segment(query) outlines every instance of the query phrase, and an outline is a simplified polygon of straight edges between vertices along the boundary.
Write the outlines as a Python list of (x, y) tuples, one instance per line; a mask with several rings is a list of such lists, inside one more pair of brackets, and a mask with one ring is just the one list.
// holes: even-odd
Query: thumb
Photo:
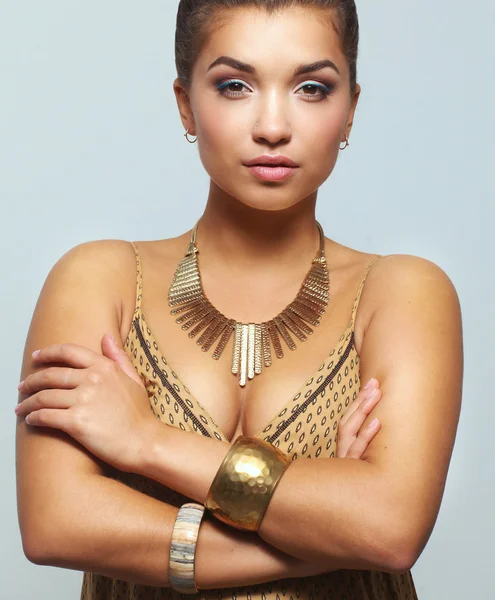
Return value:
[(103, 355), (117, 363), (123, 372), (142, 387), (144, 387), (143, 382), (136, 371), (129, 357), (123, 349), (119, 345), (111, 333), (106, 333), (102, 339), (102, 349)]

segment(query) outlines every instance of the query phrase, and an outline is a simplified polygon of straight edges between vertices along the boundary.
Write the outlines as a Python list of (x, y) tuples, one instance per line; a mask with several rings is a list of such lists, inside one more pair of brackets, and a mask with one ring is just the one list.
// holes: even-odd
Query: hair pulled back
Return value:
[(298, 6), (317, 9), (324, 13), (327, 9), (329, 13), (326, 19), (334, 28), (340, 37), (343, 53), (349, 65), (350, 79), (350, 89), (352, 96), (356, 89), (357, 60), (359, 37), (359, 26), (356, 8), (354, 0), (180, 0), (177, 15), (175, 39), (175, 59), (177, 75), (185, 84), (190, 84), (195, 63), (204, 43), (208, 36), (221, 21), (227, 11), (239, 8), (253, 8), (266, 11), (270, 15), (278, 11)]

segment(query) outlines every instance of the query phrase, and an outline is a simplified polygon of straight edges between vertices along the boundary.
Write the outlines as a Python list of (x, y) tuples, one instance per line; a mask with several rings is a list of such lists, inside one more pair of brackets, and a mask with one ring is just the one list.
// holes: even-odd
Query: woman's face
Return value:
[[(323, 23), (320, 13), (302, 7), (296, 7), (271, 15), (256, 9), (232, 10), (207, 39), (195, 64), (191, 86), (187, 93), (183, 93), (178, 79), (173, 83), (183, 123), (191, 135), (196, 135), (201, 160), (213, 183), (234, 199), (253, 208), (265, 210), (282, 210), (293, 206), (315, 192), (329, 176), (333, 169), (339, 152), (339, 145), (349, 133), (359, 94), (359, 85), (354, 99), (350, 96), (348, 64), (342, 52), (338, 35), (332, 27)], [(287, 178), (275, 181), (258, 178), (244, 163), (266, 154), (286, 156), (298, 165)], [(299, 74), (294, 73), (301, 67), (318, 61), (330, 61), (329, 65)], [(234, 60), (250, 65), (233, 64)]]

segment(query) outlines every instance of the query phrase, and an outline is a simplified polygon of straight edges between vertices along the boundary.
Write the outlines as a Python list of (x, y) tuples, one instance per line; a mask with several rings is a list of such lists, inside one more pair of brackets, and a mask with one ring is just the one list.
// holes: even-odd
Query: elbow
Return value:
[(420, 504), (412, 506), (399, 496), (380, 493), (381, 502), (371, 503), (370, 510), (363, 513), (365, 522), (361, 521), (361, 530), (366, 532), (365, 539), (369, 542), (365, 545), (367, 554), (362, 558), (371, 565), (370, 569), (399, 574), (409, 571), (414, 566), (421, 554), (430, 536), (433, 526), (429, 513), (421, 508)]
[(22, 534), (22, 545), (24, 554), (31, 563), (38, 565), (50, 565), (49, 557), (49, 553), (47, 550), (47, 545), (46, 540), (32, 532)]
[(418, 559), (425, 545), (418, 540), (418, 535), (408, 531), (411, 527), (405, 528), (398, 525), (393, 531), (389, 531), (382, 541), (380, 555), (383, 566), (382, 570), (388, 572), (398, 574), (408, 571), (412, 568)]
[(56, 566), (56, 557), (54, 549), (58, 546), (55, 536), (61, 533), (54, 520), (47, 520), (45, 525), (41, 524), (41, 519), (30, 519), (30, 523), (24, 522), (20, 523), (22, 546), (24, 554), (30, 562), (37, 565), (52, 566)]
[(359, 564), (352, 568), (366, 569), (390, 573), (403, 573), (409, 570), (417, 560), (417, 556), (411, 551), (410, 547), (406, 547), (402, 540), (399, 541), (393, 540), (383, 535), (379, 537), (375, 537), (372, 543), (367, 545), (365, 553), (362, 552), (364, 546), (361, 546), (361, 551), (358, 558)]
[(410, 548), (397, 547), (391, 552), (389, 551), (387, 556), (384, 561), (385, 565), (384, 571), (396, 574), (407, 572), (413, 567), (418, 557)]

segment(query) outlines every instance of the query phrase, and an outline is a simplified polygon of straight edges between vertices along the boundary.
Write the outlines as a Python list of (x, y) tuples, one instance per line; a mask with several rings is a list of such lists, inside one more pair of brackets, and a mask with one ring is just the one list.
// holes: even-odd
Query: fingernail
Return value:
[(35, 357), (40, 353), (40, 349), (35, 350), (32, 354), (33, 359)]
[(366, 409), (374, 405), (375, 401), (376, 401), (375, 398), (376, 390), (372, 390), (372, 392), (370, 396), (366, 396), (365, 400), (363, 404), (363, 408)]
[(377, 418), (374, 418), (370, 423), (368, 426), (369, 429), (373, 428), (378, 425), (379, 421)]
[(117, 343), (113, 335), (110, 332), (109, 336), (113, 342), (114, 344), (118, 344)]
[(369, 389), (373, 384), (375, 380), (374, 378), (371, 378), (364, 387), (363, 389)]
[(375, 395), (377, 392), (377, 388), (373, 388), (371, 387), (367, 389), (365, 387), (365, 398), (370, 399), (372, 399)]
[(21, 390), (23, 386), (24, 382), (24, 380), (22, 380), (18, 385), (18, 390)]

